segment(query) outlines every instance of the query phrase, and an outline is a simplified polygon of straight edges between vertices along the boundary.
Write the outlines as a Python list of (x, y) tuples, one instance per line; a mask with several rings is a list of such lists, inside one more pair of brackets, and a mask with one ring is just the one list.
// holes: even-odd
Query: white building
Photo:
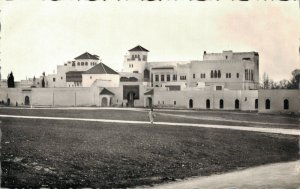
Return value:
[[(299, 104), (299, 100), (295, 98), (300, 96), (300, 90), (289, 90), (289, 93), (282, 89), (279, 94), (274, 90), (270, 91), (258, 90), (259, 82), (259, 56), (257, 52), (240, 52), (224, 51), (221, 53), (203, 53), (203, 60), (154, 62), (148, 61), (148, 50), (138, 45), (128, 51), (128, 54), (124, 56), (123, 68), (122, 72), (118, 73), (102, 62), (97, 55), (93, 55), (87, 52), (62, 65), (57, 65), (57, 74), (53, 74), (39, 77), (35, 80), (22, 81), (15, 89), (2, 87), (0, 91), (0, 101), (9, 102), (27, 105), (31, 104), (35, 105), (56, 106), (130, 106), (145, 107), (154, 106), (162, 108), (182, 108), (205, 109), (236, 110), (241, 110), (265, 112), (281, 112), (285, 113), (296, 112)], [(43, 78), (45, 82), (45, 88), (41, 87)], [(295, 103), (289, 103), (297, 100)]]

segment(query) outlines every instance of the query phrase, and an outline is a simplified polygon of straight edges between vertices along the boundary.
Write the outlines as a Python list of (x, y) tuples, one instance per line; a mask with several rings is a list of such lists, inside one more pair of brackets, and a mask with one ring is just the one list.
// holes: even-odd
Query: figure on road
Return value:
[(152, 106), (149, 112), (149, 119), (151, 123), (152, 124), (153, 124), (155, 115), (153, 111), (153, 107)]

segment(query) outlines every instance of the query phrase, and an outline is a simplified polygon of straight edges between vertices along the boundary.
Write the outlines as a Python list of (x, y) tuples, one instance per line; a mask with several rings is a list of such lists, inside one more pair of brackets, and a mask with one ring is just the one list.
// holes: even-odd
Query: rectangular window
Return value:
[(159, 80), (159, 75), (155, 75), (155, 81), (158, 82)]
[(174, 105), (176, 105), (176, 101), (174, 101)]
[(53, 78), (53, 82), (57, 81), (56, 80), (56, 78)]
[(145, 55), (143, 55), (143, 61), (147, 61), (147, 56)]
[(222, 86), (216, 86), (216, 90), (222, 90)]
[(170, 81), (170, 75), (168, 73), (167, 77), (167, 81)]
[(204, 79), (206, 77), (204, 72), (203, 77)]
[(180, 80), (186, 80), (186, 76), (180, 76)]
[(166, 80), (164, 79), (164, 75), (161, 75), (161, 81), (162, 81)]
[(195, 78), (195, 74), (193, 74), (193, 78)]
[(173, 81), (177, 81), (177, 75), (175, 73), (173, 76)]

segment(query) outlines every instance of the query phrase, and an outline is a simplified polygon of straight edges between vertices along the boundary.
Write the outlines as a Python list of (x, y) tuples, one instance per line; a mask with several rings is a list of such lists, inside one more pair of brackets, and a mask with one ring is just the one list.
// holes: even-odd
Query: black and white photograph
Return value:
[(104, 0), (100, 1), (76, 0), (55, 1), (47, 0), (2, 0), (0, 4), (0, 132), (1, 188), (101, 188), (178, 189), (300, 189), (300, 1), (260, 0), (239, 1), (235, 0), (163, 0), (157, 1), (135, 0)]

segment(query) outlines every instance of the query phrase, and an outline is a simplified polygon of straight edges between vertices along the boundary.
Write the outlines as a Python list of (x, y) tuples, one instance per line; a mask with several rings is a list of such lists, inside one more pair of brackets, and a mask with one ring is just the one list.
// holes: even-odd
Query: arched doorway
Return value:
[(25, 96), (25, 105), (30, 105), (30, 98), (27, 96)]
[(270, 100), (268, 99), (266, 99), (265, 104), (265, 109), (270, 109)]
[(290, 100), (286, 99), (284, 101), (284, 109), (287, 110), (289, 109), (289, 101)]
[(255, 109), (258, 109), (258, 99), (255, 99)]
[(193, 108), (193, 100), (191, 98), (189, 101), (189, 108)]
[(134, 103), (135, 93), (133, 92), (129, 92), (127, 95), (127, 106), (130, 107), (134, 107)]
[(237, 98), (235, 101), (235, 109), (239, 109), (240, 107), (239, 100)]
[(150, 97), (149, 96), (146, 100), (146, 107), (152, 107), (152, 98)]
[(101, 106), (103, 107), (107, 107), (108, 105), (108, 99), (105, 97), (103, 97), (101, 101)]
[(223, 109), (224, 107), (224, 103), (223, 99), (220, 99), (219, 106), (220, 109)]
[(209, 109), (210, 109), (210, 100), (208, 98), (206, 101), (206, 108)]

